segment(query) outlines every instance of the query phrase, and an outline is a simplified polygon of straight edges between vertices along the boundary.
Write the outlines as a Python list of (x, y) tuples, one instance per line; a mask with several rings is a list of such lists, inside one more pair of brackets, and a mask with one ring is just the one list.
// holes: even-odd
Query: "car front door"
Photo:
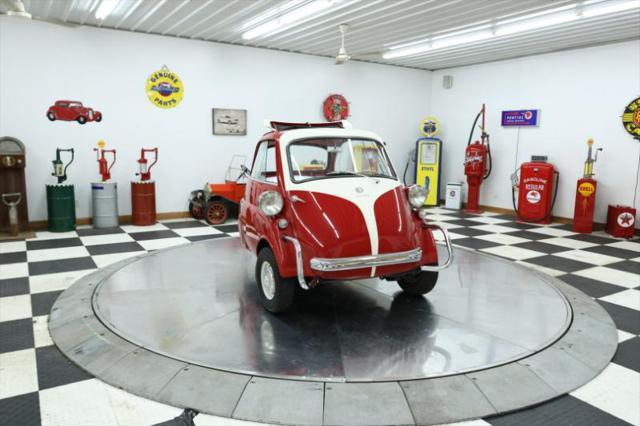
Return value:
[(276, 162), (275, 161), (275, 141), (261, 141), (257, 148), (251, 172), (245, 193), (242, 218), (244, 218), (244, 223), (239, 224), (245, 227), (245, 241), (252, 251), (256, 249), (259, 241), (267, 231), (269, 220), (259, 208), (259, 198), (262, 193), (269, 190), (277, 190)]

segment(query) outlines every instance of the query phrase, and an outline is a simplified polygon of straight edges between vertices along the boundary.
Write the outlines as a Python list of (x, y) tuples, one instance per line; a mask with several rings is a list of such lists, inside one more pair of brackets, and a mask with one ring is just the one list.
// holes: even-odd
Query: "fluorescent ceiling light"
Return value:
[(579, 18), (575, 11), (569, 11), (556, 14), (552, 14), (533, 19), (524, 20), (512, 23), (501, 24), (499, 21), (496, 26), (495, 35), (500, 36), (513, 34), (530, 31), (573, 21)]
[(393, 59), (399, 57), (409, 56), (418, 54), (433, 50), (442, 49), (448, 47), (481, 41), (493, 37), (493, 32), (489, 29), (472, 32), (467, 32), (466, 34), (434, 38), (428, 43), (423, 43), (402, 48), (394, 48), (390, 51), (385, 53), (383, 56), (384, 59)]
[(274, 8), (264, 13), (260, 14), (249, 20), (243, 23), (240, 29), (243, 31), (248, 29), (258, 24), (282, 13), (283, 13), (292, 8), (299, 5), (305, 1), (303, 0), (292, 0), (286, 3), (281, 4)]
[(99, 20), (104, 20), (114, 9), (118, 5), (119, 0), (103, 0), (95, 13), (95, 18)]
[[(306, 18), (310, 18), (315, 14), (320, 12), (330, 7), (339, 2), (339, 0), (314, 0), (310, 2), (285, 13), (278, 17), (263, 23), (243, 33), (241, 38), (248, 40), (258, 37), (278, 32), (285, 29), (288, 26), (294, 23), (298, 23)], [(253, 19), (242, 27), (248, 27), (250, 22), (261, 22), (266, 16), (261, 16)], [(296, 4), (301, 2), (295, 1), (284, 4), (282, 9), (290, 8), (292, 3)], [(271, 12), (270, 14), (272, 17), (275, 13)]]
[(417, 42), (406, 43), (392, 47), (381, 56), (385, 59), (393, 59), (408, 56), (413, 56), (428, 52), (505, 36), (533, 31), (582, 19), (640, 8), (640, 0), (613, 0), (609, 1), (597, 0), (586, 1), (588, 2), (576, 3), (561, 7), (516, 18), (498, 21), (494, 24), (484, 24), (465, 30), (441, 35)]
[(636, 8), (640, 8), (640, 0), (633, 0), (629, 1), (618, 1), (601, 3), (585, 8), (582, 12), (582, 17), (592, 17), (597, 16), (629, 10)]

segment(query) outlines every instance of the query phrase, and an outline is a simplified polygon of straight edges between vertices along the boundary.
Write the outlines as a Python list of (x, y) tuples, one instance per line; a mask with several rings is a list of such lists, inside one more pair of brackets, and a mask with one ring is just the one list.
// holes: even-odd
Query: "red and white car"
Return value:
[[(397, 281), (405, 293), (422, 296), (434, 288), (440, 270), (450, 265), (453, 259), (451, 244), (446, 230), (434, 224), (427, 224), (422, 208), (428, 191), (417, 185), (406, 187), (398, 180), (380, 137), (372, 132), (348, 128), (342, 122), (310, 124), (271, 122), (272, 131), (264, 135), (257, 145), (251, 170), (245, 168), (248, 180), (244, 196), (240, 202), (239, 227), (242, 245), (257, 255), (256, 279), (262, 304), (268, 310), (275, 313), (285, 311), (291, 306), (296, 285), (308, 290), (323, 280), (347, 280), (377, 277)], [(448, 257), (440, 266), (432, 229), (443, 231)]]
[(57, 100), (47, 111), (47, 118), (51, 121), (59, 120), (66, 121), (76, 121), (81, 124), (92, 121), (99, 122), (102, 120), (102, 113), (91, 108), (83, 106), (82, 102), (65, 100)]

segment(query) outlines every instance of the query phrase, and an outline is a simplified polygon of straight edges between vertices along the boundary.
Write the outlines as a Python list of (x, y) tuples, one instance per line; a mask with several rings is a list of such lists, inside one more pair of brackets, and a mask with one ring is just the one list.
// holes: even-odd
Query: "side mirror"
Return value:
[(242, 175), (250, 175), (251, 171), (250, 169), (243, 164), (241, 165), (240, 166), (242, 173)]

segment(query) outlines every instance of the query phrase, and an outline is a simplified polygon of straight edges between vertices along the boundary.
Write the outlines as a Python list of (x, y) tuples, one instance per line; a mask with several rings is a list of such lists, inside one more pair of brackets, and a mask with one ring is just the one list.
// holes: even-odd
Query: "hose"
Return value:
[(409, 154), (404, 171), (403, 176), (403, 181), (406, 187), (407, 184), (407, 173), (411, 164), (415, 158), (415, 150), (412, 150)]
[(488, 166), (486, 174), (483, 176), (483, 180), (485, 180), (490, 176), (492, 169), (492, 158), (490, 148), (489, 140), (489, 136), (487, 133), (486, 137), (487, 143), (486, 142), (487, 150), (487, 154)]
[(482, 109), (477, 115), (474, 121), (470, 132), (467, 146), (469, 146), (471, 143), (474, 131), (477, 124), (478, 120), (482, 114)]

